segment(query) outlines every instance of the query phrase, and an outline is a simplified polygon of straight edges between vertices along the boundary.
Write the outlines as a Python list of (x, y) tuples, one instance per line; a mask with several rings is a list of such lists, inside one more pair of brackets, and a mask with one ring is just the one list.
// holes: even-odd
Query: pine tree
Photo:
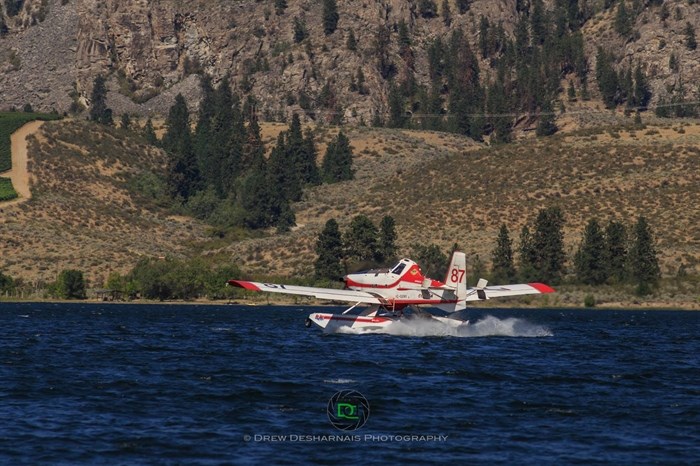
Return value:
[(541, 115), (540, 116), (540, 120), (536, 129), (536, 134), (539, 136), (549, 136), (555, 133), (558, 129), (555, 122), (555, 118), (551, 102), (549, 100), (545, 100), (545, 102), (542, 107)]
[(308, 129), (303, 140), (302, 155), (302, 159), (300, 165), (300, 175), (302, 182), (311, 185), (317, 185), (321, 183), (321, 176), (316, 162), (317, 156), (317, 151), (315, 143), (313, 131)]
[(106, 82), (105, 78), (101, 75), (99, 75), (94, 79), (91, 97), (91, 105), (89, 115), (91, 120), (106, 125), (113, 125), (112, 114), (112, 110), (107, 107), (106, 100), (107, 95)]
[(355, 36), (353, 30), (349, 30), (347, 39), (346, 43), (346, 47), (349, 49), (347, 50), (356, 51), (357, 49), (357, 41)]
[(388, 262), (393, 262), (396, 258), (396, 254), (397, 250), (395, 242), (397, 238), (394, 218), (390, 216), (384, 216), (380, 224), (378, 243), (378, 256), (381, 262), (387, 263)]
[(337, 7), (336, 0), (323, 0), (323, 17), (324, 33), (328, 35), (332, 34), (337, 28), (339, 17)]
[(621, 0), (618, 6), (617, 13), (615, 19), (615, 29), (621, 36), (626, 37), (630, 35), (632, 26), (631, 23), (631, 19), (625, 5), (625, 0)]
[(352, 169), (353, 155), (349, 140), (341, 130), (335, 139), (330, 142), (327, 148), (322, 165), (322, 172), (324, 181), (328, 183), (350, 180), (354, 178), (354, 170)]
[(275, 0), (275, 7), (276, 15), (281, 16), (284, 12), (288, 5), (286, 0)]
[(450, 4), (448, 0), (443, 0), (442, 5), (442, 11), (443, 23), (444, 23), (446, 27), (450, 27), (452, 23), (452, 16), (451, 11)]
[(171, 196), (186, 200), (198, 190), (200, 183), (200, 175), (192, 144), (189, 123), (189, 113), (186, 102), (182, 94), (178, 94), (166, 120), (166, 130), (162, 143), (163, 147), (169, 155), (168, 170), (168, 183)]
[(512, 241), (509, 236), (509, 232), (506, 225), (502, 224), (499, 230), (496, 246), (492, 253), (492, 280), (497, 283), (510, 283), (516, 279), (517, 273), (514, 264), (513, 258)]
[(131, 125), (131, 119), (129, 114), (125, 112), (125, 113), (122, 114), (120, 123), (120, 127), (125, 130), (129, 130)]
[(459, 14), (463, 14), (467, 12), (468, 11), (473, 0), (456, 0), (456, 3)]
[(305, 20), (301, 18), (295, 16), (293, 20), (293, 37), (295, 43), (299, 43), (308, 37), (308, 31)]
[(628, 241), (627, 236), (627, 230), (624, 224), (611, 220), (606, 227), (605, 232), (607, 255), (609, 262), (609, 270), (610, 278), (616, 283), (621, 283), (627, 280), (628, 275), (627, 270), (628, 256), (627, 245)]
[(286, 132), (281, 132), (278, 137), (276, 146), (272, 150), (268, 162), (268, 171), (270, 180), (276, 188), (282, 193), (283, 197), (289, 201), (297, 201), (301, 199), (302, 193), (302, 188), (296, 167), (296, 161), (288, 157), (286, 138)]
[(564, 252), (563, 235), (563, 231), (564, 219), (561, 210), (557, 207), (550, 207), (539, 211), (535, 224), (535, 231), (533, 237), (533, 245), (537, 255), (536, 270), (540, 279), (548, 283), (557, 284), (563, 275), (566, 256)]
[(686, 24), (685, 32), (686, 46), (688, 50), (694, 50), (697, 48), (697, 44), (695, 30), (693, 26), (689, 21)]
[(636, 106), (645, 109), (651, 98), (651, 90), (647, 79), (639, 64), (635, 67), (634, 82), (634, 89), (633, 93)]
[(376, 227), (373, 223), (367, 216), (360, 214), (353, 218), (347, 231), (344, 238), (344, 242), (346, 249), (346, 255), (349, 259), (361, 262), (374, 262), (378, 256), (377, 246), (378, 232)]
[(155, 132), (151, 118), (149, 117), (146, 122), (143, 130), (145, 139), (149, 144), (154, 146), (158, 146), (159, 141)]
[(341, 278), (343, 274), (343, 269), (341, 263), (343, 256), (343, 244), (341, 235), (338, 224), (335, 219), (329, 219), (326, 223), (317, 240), (315, 250), (318, 257), (314, 265), (316, 278), (323, 278), (331, 280), (336, 280)]
[(578, 279), (583, 283), (589, 285), (601, 285), (607, 281), (610, 273), (608, 251), (602, 229), (596, 219), (591, 219), (586, 226), (582, 240), (575, 258), (575, 268)]
[(519, 271), (521, 280), (530, 282), (539, 279), (537, 275), (538, 252), (535, 248), (533, 236), (530, 232), (529, 228), (526, 224), (521, 230), (519, 242)]
[(631, 271), (632, 277), (637, 285), (637, 293), (641, 295), (649, 294), (651, 291), (651, 287), (657, 286), (661, 275), (652, 232), (644, 216), (640, 216), (634, 228), (634, 239), (630, 253)]

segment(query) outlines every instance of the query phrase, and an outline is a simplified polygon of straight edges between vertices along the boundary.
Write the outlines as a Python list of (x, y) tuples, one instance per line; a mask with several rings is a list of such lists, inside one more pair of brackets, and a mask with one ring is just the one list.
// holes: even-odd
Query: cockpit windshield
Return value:
[(391, 271), (391, 273), (395, 274), (400, 275), (401, 273), (404, 269), (406, 265), (404, 262), (399, 262)]

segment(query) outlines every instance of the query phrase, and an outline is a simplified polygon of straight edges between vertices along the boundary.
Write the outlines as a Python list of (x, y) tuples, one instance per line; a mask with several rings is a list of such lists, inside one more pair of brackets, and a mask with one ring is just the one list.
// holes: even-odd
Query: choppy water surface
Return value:
[[(644, 311), (518, 310), (473, 310), (466, 313), (472, 325), (458, 331), (433, 324), (397, 325), (386, 334), (326, 334), (302, 325), (311, 308), (30, 304), (0, 304), (0, 463), (9, 464), (250, 464), (427, 463), (536, 464), (698, 464), (700, 455), (700, 314), (690, 312)], [(344, 433), (331, 426), (326, 411), (329, 398), (344, 388), (358, 390), (370, 403), (370, 415), (364, 427)]]

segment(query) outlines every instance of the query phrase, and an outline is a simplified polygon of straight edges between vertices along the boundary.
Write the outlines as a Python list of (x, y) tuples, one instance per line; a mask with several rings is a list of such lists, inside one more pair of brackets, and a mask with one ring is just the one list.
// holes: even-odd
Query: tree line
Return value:
[[(489, 272), (477, 257), (472, 265), (471, 281), (484, 277), (497, 284), (513, 283), (517, 281), (532, 282), (540, 281), (553, 285), (568, 282), (589, 285), (616, 284), (630, 283), (636, 285), (636, 292), (641, 295), (650, 293), (659, 283), (661, 276), (653, 233), (645, 217), (639, 217), (635, 225), (629, 226), (611, 219), (603, 229), (597, 219), (590, 219), (584, 230), (577, 252), (572, 258), (567, 257), (564, 246), (564, 215), (559, 207), (551, 207), (539, 211), (533, 225), (524, 225), (520, 232), (519, 243), (516, 250), (506, 224), (501, 225), (492, 254), (492, 265)], [(361, 265), (387, 265), (396, 260), (396, 232), (393, 217), (383, 217), (379, 230), (364, 214), (354, 217), (346, 231), (342, 234), (335, 219), (329, 220), (317, 238), (315, 270), (316, 279), (336, 280), (348, 271), (348, 264)], [(446, 271), (451, 253), (460, 248), (456, 243), (446, 255), (437, 246), (416, 244), (411, 247), (411, 257), (420, 264), (425, 275), (441, 278)], [(571, 262), (571, 274), (567, 269), (567, 262)]]

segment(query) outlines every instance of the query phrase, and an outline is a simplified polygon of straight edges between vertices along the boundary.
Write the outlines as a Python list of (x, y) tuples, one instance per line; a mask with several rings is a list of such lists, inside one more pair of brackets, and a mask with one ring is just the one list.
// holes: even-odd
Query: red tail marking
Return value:
[(541, 293), (551, 293), (555, 292), (555, 290), (547, 285), (542, 283), (530, 283), (527, 285), (529, 285), (537, 290)]
[(233, 286), (235, 286), (246, 289), (246, 290), (257, 291), (261, 291), (260, 288), (251, 282), (246, 281), (234, 280), (229, 280), (228, 283)]

